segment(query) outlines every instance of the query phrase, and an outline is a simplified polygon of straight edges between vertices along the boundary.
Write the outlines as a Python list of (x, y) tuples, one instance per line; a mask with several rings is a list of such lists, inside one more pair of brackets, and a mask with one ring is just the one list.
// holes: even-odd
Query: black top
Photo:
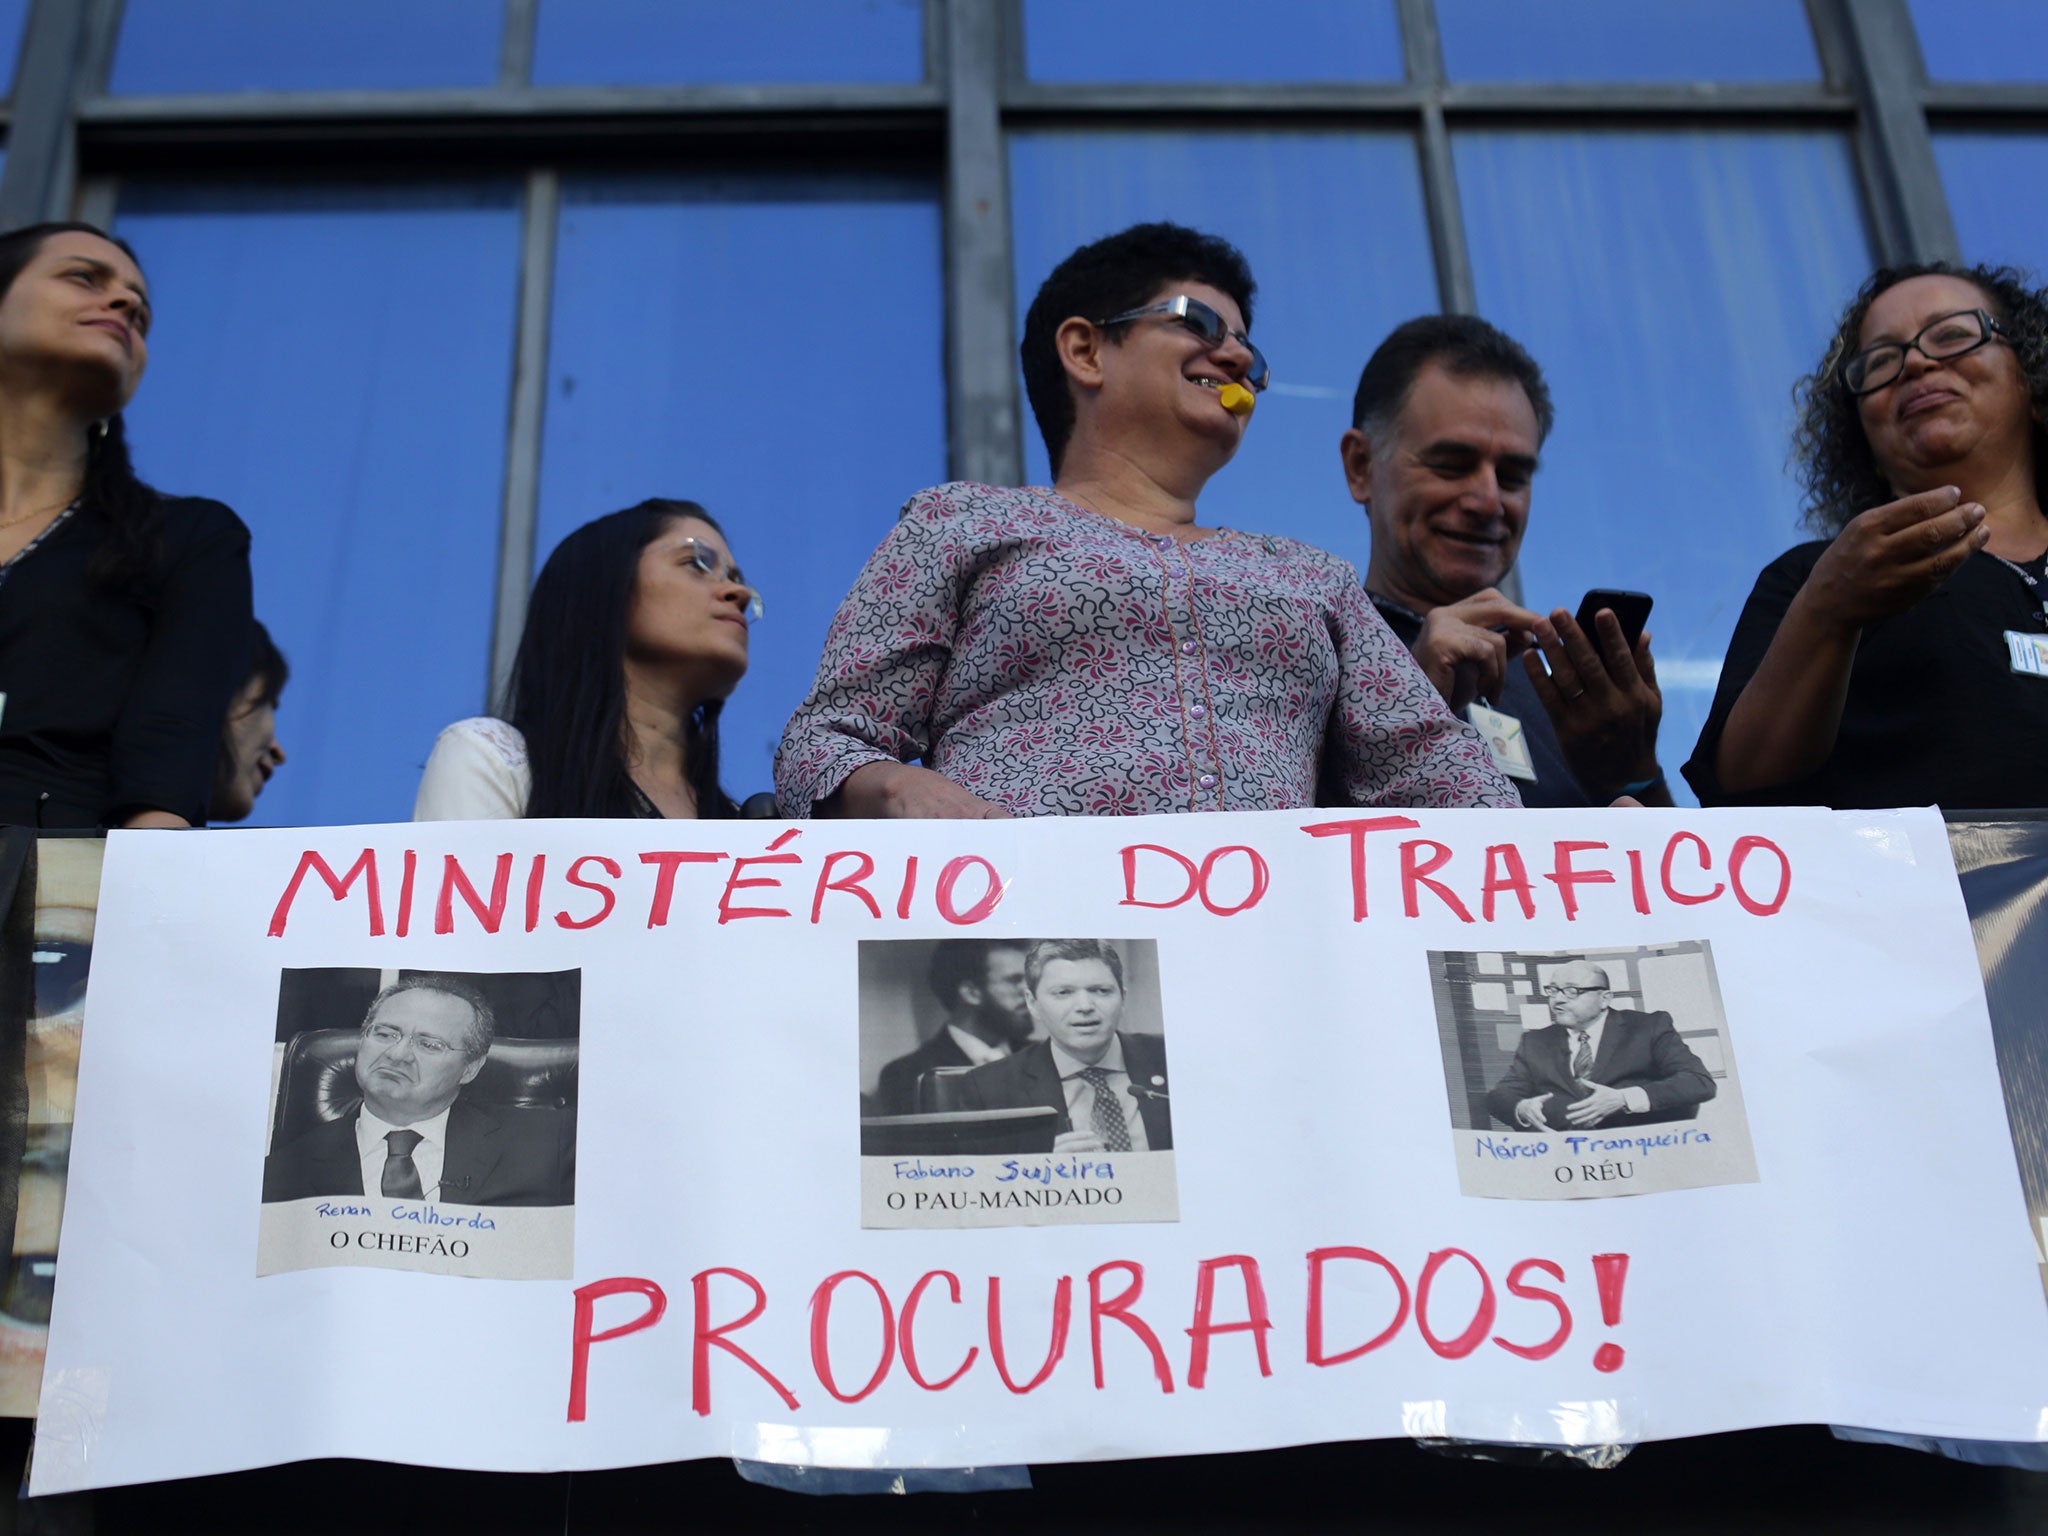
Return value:
[[(1817, 774), (1799, 782), (1736, 795), (1721, 788), (1712, 764), (1733, 703), (1758, 668), (1793, 598), (1828, 545), (1824, 540), (1796, 546), (1764, 569), (1742, 613), (1723, 667), (1714, 704), (1692, 758), (1682, 770), (1704, 804), (1787, 804), (1872, 809), (1933, 804), (1949, 809), (2021, 808), (2048, 805), (2048, 678), (2014, 673), (2004, 631), (2044, 632), (2040, 606), (2019, 574), (1986, 552), (1972, 555), (1946, 584), (1910, 610), (1866, 627), (1859, 641), (1835, 749)], [(2038, 578), (2044, 561), (2038, 559), (2029, 568)]]
[[(1488, 703), (1520, 721), (1537, 777), (1533, 782), (1510, 778), (1526, 808), (1585, 808), (1594, 804), (1572, 772), (1545, 708), (1518, 660), (1511, 660), (1506, 667), (1501, 697)], [(1412, 647), (1423, 626), (1423, 616), (1380, 595), (1367, 592), (1377, 610), (1403, 644)]]
[(231, 510), (211, 500), (165, 498), (162, 560), (156, 577), (134, 593), (109, 592), (86, 574), (101, 533), (93, 520), (74, 512), (4, 572), (0, 594), (0, 824), (69, 828), (112, 826), (147, 808), (171, 812), (203, 825), (228, 706), (244, 679), (252, 631), (249, 531)]

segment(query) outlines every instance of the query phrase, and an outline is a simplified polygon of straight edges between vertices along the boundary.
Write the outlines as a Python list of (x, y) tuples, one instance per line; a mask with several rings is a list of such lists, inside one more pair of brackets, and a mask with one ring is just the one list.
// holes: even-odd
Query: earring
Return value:
[(100, 419), (95, 423), (93, 431), (96, 439), (103, 443), (109, 433), (109, 419)]

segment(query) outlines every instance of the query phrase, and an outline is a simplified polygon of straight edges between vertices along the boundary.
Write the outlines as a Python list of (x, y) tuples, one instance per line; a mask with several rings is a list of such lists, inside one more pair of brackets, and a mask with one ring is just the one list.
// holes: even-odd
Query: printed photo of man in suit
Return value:
[(476, 1206), (559, 1206), (573, 1203), (575, 1119), (572, 1111), (548, 1108), (479, 1107), (461, 1101), (461, 1092), (483, 1069), (495, 1032), (489, 1003), (465, 981), (445, 975), (413, 974), (388, 985), (373, 999), (364, 1020), (353, 1070), (361, 1104), (274, 1150), (265, 1162), (264, 1202), (366, 1194)]
[(1543, 987), (1552, 1025), (1525, 1031), (1509, 1069), (1486, 1096), (1491, 1115), (1512, 1129), (1557, 1132), (1694, 1119), (1700, 1104), (1716, 1096), (1716, 1083), (1677, 1032), (1669, 1012), (1644, 1013), (1610, 1006), (1609, 976), (1603, 968), (1581, 958), (1555, 969)]
[(899, 1115), (919, 1112), (918, 1081), (933, 1069), (977, 1066), (1003, 1059), (1028, 1041), (1033, 1031), (1025, 984), (1025, 958), (1030, 940), (942, 940), (932, 949), (927, 984), (948, 1015), (939, 1029), (918, 1048), (887, 1063), (880, 1071), (875, 1097), (875, 1114)]
[(1048, 1036), (994, 1062), (940, 1080), (944, 1109), (1051, 1108), (1059, 1116), (1053, 1151), (1060, 1154), (1172, 1150), (1172, 1136), (1164, 1044), (1159, 1036), (1124, 1031), (1119, 1027), (1126, 1003), (1123, 959), (1113, 944), (1092, 938), (1039, 941), (1025, 956), (1024, 973), (1030, 1013)]

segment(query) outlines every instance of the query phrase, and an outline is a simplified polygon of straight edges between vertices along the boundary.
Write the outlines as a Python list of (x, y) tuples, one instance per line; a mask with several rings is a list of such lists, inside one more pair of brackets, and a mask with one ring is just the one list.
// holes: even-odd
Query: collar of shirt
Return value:
[[(1078, 1075), (1091, 1065), (1081, 1062), (1063, 1049), (1057, 1042), (1053, 1041), (1050, 1045), (1053, 1062), (1063, 1081)], [(1114, 1035), (1106, 1055), (1092, 1065), (1112, 1075), (1127, 1075), (1123, 1055), (1120, 1035)]]
[(363, 1185), (366, 1195), (381, 1194), (382, 1168), (390, 1151), (386, 1137), (390, 1131), (403, 1129), (417, 1132), (422, 1139), (413, 1149), (413, 1160), (419, 1172), (424, 1198), (436, 1198), (442, 1180), (445, 1158), (447, 1125), (452, 1105), (429, 1119), (406, 1126), (391, 1125), (372, 1114), (365, 1103), (358, 1116), (356, 1134), (359, 1155), (363, 1168)]
[(1008, 1057), (1012, 1052), (1007, 1045), (990, 1043), (956, 1025), (948, 1023), (946, 1028), (954, 1042), (973, 1065), (981, 1065)]

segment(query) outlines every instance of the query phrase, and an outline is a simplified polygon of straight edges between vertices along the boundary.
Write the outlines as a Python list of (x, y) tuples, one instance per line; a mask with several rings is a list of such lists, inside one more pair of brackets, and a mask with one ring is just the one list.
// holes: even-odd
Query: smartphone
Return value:
[(1633, 651), (1645, 625), (1653, 604), (1652, 596), (1641, 592), (1609, 589), (1592, 589), (1585, 594), (1576, 614), (1577, 624), (1597, 646), (1598, 641), (1594, 618), (1601, 608), (1611, 609), (1619, 621), (1628, 647)]

